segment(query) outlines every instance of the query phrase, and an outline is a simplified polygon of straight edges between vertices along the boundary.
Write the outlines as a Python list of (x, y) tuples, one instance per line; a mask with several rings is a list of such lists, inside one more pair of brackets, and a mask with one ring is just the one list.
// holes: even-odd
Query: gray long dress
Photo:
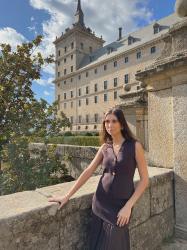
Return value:
[(103, 160), (102, 164), (103, 172), (98, 184), (96, 191), (93, 196), (92, 201), (92, 217), (90, 233), (89, 248), (91, 250), (130, 250), (129, 223), (121, 227), (117, 223), (117, 215), (119, 211), (125, 204), (129, 199), (134, 192), (134, 184), (133, 179), (135, 171), (136, 166), (135, 151), (135, 140), (131, 139), (125, 139), (122, 144), (120, 149), (117, 155), (115, 155), (112, 143), (107, 143), (102, 152), (103, 154)]

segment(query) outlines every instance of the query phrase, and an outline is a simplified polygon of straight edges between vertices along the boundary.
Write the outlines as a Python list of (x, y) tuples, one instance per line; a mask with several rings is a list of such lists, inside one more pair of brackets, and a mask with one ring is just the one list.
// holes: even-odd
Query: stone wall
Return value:
[[(77, 179), (80, 175), (84, 169), (86, 169), (96, 154), (99, 148), (99, 147), (73, 145), (63, 144), (57, 144), (57, 151), (62, 157), (66, 155), (70, 155), (70, 160), (67, 160), (66, 163), (65, 163), (70, 175), (75, 179)], [(40, 150), (45, 147), (43, 143), (33, 143), (31, 144), (30, 145), (30, 149), (38, 148)], [(99, 165), (97, 169), (94, 173), (93, 175), (97, 175), (102, 173), (102, 168), (101, 170), (102, 165)], [(148, 152), (145, 152), (145, 156), (147, 161), (148, 161)]]
[[(91, 204), (92, 198), (97, 186), (100, 175), (92, 177), (73, 195), (69, 201), (61, 210), (57, 210), (58, 204), (48, 202), (49, 195), (64, 195), (74, 183), (74, 181), (41, 188), (31, 191), (26, 191), (0, 197), (0, 250), (13, 250), (17, 249), (22, 250), (55, 250), (59, 249), (68, 250), (73, 250), (77, 249), (84, 250), (88, 249), (89, 236), (91, 213)], [(137, 202), (134, 207), (129, 227), (130, 228), (131, 246), (131, 250), (154, 250), (159, 243), (164, 239), (173, 235), (174, 222), (173, 183), (173, 171), (168, 169), (161, 168), (149, 167), (150, 185), (142, 196)], [(136, 186), (139, 180), (139, 176), (136, 169), (134, 181)]]

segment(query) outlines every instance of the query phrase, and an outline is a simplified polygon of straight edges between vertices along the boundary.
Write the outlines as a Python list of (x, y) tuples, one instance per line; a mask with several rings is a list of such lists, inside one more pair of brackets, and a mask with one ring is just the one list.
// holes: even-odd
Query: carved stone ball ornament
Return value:
[(187, 15), (187, 0), (176, 0), (175, 7), (175, 11), (179, 17), (186, 17)]
[(130, 84), (124, 84), (123, 89), (128, 92), (129, 90), (130, 92), (131, 88)]

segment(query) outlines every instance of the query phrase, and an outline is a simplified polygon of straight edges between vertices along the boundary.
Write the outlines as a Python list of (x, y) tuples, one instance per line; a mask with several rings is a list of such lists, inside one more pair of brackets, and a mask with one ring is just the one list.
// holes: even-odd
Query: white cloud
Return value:
[(41, 86), (46, 86), (44, 87), (49, 86), (52, 88), (54, 87), (54, 83), (52, 81), (55, 79), (52, 77), (50, 77), (46, 79), (40, 78), (42, 79), (35, 80), (35, 82)]
[(36, 37), (37, 35), (38, 34), (36, 30), (36, 26), (34, 24), (33, 26), (29, 26), (27, 27), (29, 31), (33, 32)]
[[(136, 30), (138, 27), (139, 20), (149, 23), (152, 21), (152, 12), (147, 8), (148, 0), (116, 0), (108, 4), (108, 0), (103, 1), (97, 0), (92, 1), (84, 0), (80, 2), (84, 13), (84, 17), (85, 25), (95, 31), (95, 34), (100, 37), (102, 35), (104, 40), (107, 42), (104, 45), (117, 39), (118, 37), (118, 27), (123, 26), (123, 35), (132, 31)], [(47, 0), (30, 0), (30, 5), (34, 8), (47, 11), (51, 15), (50, 19), (42, 23), (43, 34), (44, 38), (41, 46), (40, 47), (43, 55), (47, 56), (55, 53), (55, 47), (53, 43), (56, 37), (56, 36), (60, 36), (62, 32), (64, 32), (67, 27), (72, 27), (72, 23), (74, 23), (74, 15), (76, 11), (77, 1), (71, 0), (55, 0), (51, 1)], [(46, 72), (54, 75), (54, 65), (50, 65), (43, 69)]]
[(32, 15), (30, 19), (31, 23), (31, 26), (28, 26), (27, 29), (31, 32), (33, 32), (36, 37), (38, 34), (36, 27), (37, 27), (37, 22), (36, 22), (34, 17)]
[(0, 29), (0, 43), (5, 43), (10, 44), (13, 50), (15, 49), (17, 45), (27, 41), (27, 40), (22, 34), (18, 33), (15, 29), (8, 27)]
[(45, 90), (44, 93), (44, 95), (49, 96), (51, 95), (51, 93)]
[[(106, 42), (104, 45), (117, 39), (118, 37), (118, 28), (122, 26), (124, 35), (137, 29), (140, 20), (149, 23), (152, 21), (153, 15), (151, 10), (147, 6), (149, 0), (118, 0), (112, 1), (104, 0), (103, 1), (97, 0), (92, 1), (82, 0), (81, 3), (84, 14), (84, 19), (86, 27), (90, 27), (99, 38), (101, 35)], [(51, 54), (55, 54), (55, 47), (53, 43), (56, 37), (61, 35), (67, 27), (72, 27), (72, 23), (74, 23), (74, 15), (76, 11), (77, 1), (71, 0), (30, 0), (30, 4), (33, 8), (47, 11), (51, 19), (43, 21), (42, 25), (43, 41), (39, 49), (45, 58)], [(14, 29), (8, 27), (0, 30), (0, 41), (9, 43), (14, 47), (18, 44), (26, 41), (25, 37)], [(41, 85), (50, 87), (50, 89), (54, 89), (54, 84), (50, 83), (54, 78), (54, 64), (43, 66), (43, 71), (49, 75), (48, 80), (41, 79), (35, 82)], [(37, 23), (32, 15), (30, 19), (31, 24), (28, 29), (37, 35)], [(50, 94), (47, 90), (44, 94), (46, 95)]]
[[(118, 37), (118, 28), (122, 26), (123, 28), (123, 35), (137, 29), (139, 21), (142, 20), (145, 22), (150, 23), (152, 18), (152, 12), (148, 9), (147, 5), (149, 0), (116, 0), (108, 4), (108, 0), (101, 1), (99, 0), (90, 1), (86, 0), (82, 0), (81, 4), (84, 15), (84, 20), (86, 27), (90, 27), (94, 31), (96, 35), (100, 37), (101, 35), (106, 42), (104, 45), (117, 39)], [(51, 1), (47, 0), (30, 0), (30, 5), (34, 8), (47, 11), (50, 16), (50, 19), (42, 23), (43, 35), (44, 36), (43, 41), (40, 47), (41, 52), (44, 56), (48, 56), (50, 54), (55, 54), (55, 47), (53, 43), (56, 37), (56, 36), (60, 36), (62, 32), (64, 32), (67, 27), (72, 27), (72, 23), (74, 23), (74, 15), (76, 11), (77, 1), (71, 0), (55, 0)], [(55, 70), (54, 64), (51, 64), (44, 67), (43, 71), (49, 74), (53, 79)], [(41, 85), (49, 85), (45, 80), (41, 80), (36, 82)], [(54, 84), (50, 86), (54, 89)]]
[(35, 20), (33, 16), (32, 15), (30, 19), (31, 21), (31, 22)]
[[(118, 35), (118, 27), (122, 26), (126, 33), (133, 31), (138, 28), (138, 21), (141, 19), (149, 23), (152, 21), (152, 13), (147, 6), (149, 0), (116, 0), (108, 4), (108, 0), (103, 1), (97, 0), (92, 1), (84, 0), (80, 2), (84, 13), (85, 21), (86, 26), (91, 28), (99, 38), (102, 35), (106, 43), (111, 42), (117, 39)], [(51, 1), (47, 0), (30, 0), (30, 3), (33, 8), (46, 10), (51, 16), (50, 20), (43, 22), (43, 30), (45, 37), (44, 43), (49, 45), (46, 52), (47, 54), (49, 51), (54, 52), (54, 46), (52, 43), (55, 39), (56, 36), (60, 36), (62, 31), (63, 33), (66, 27), (71, 27), (74, 20), (74, 16), (76, 9), (77, 1), (71, 0), (55, 0)]]

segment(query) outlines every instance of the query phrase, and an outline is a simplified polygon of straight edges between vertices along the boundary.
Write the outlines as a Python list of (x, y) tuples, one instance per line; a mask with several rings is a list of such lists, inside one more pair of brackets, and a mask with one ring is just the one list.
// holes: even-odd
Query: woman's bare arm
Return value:
[(101, 145), (94, 158), (89, 165), (81, 174), (72, 187), (68, 192), (66, 195), (66, 197), (70, 198), (85, 182), (89, 179), (97, 168), (102, 162), (103, 158), (103, 155), (102, 150), (104, 145), (105, 144)]
[(149, 184), (149, 180), (148, 169), (147, 164), (145, 159), (144, 150), (140, 142), (137, 141), (135, 144), (135, 155), (137, 163), (139, 173), (140, 177), (140, 181), (138, 183), (134, 193), (133, 194), (128, 201), (128, 205), (129, 203), (132, 208), (136, 202), (144, 192), (146, 188), (147, 188)]

